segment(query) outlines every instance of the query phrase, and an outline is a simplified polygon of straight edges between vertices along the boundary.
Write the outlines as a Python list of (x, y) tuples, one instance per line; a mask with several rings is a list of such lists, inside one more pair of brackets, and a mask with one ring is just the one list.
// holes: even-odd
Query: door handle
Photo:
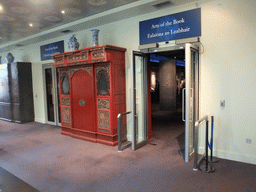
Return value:
[(189, 114), (190, 112), (189, 121), (192, 122), (193, 122), (193, 118), (194, 106), (194, 100), (193, 102), (194, 94), (194, 89), (192, 88), (190, 88), (191, 92), (190, 103), (190, 110)]
[(186, 122), (185, 121), (185, 89), (187, 88), (183, 88), (182, 91), (182, 121)]
[(86, 101), (84, 100), (79, 100), (79, 106), (85, 106), (86, 105)]

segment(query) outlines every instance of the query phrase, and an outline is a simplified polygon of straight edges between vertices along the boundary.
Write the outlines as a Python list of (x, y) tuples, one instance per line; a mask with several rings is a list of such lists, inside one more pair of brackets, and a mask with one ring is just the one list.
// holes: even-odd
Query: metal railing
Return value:
[[(208, 126), (209, 122), (208, 117), (207, 115), (203, 117), (197, 121), (196, 120), (195, 126), (195, 130), (194, 134), (195, 132), (194, 139), (194, 150), (195, 148), (194, 155), (194, 165), (193, 170), (197, 171), (198, 169), (199, 164), (203, 161), (204, 157), (204, 155), (198, 160), (198, 130), (201, 123), (206, 122), (206, 126), (207, 134), (205, 135), (208, 135)], [(206, 141), (207, 145), (206, 147), (208, 148), (208, 142), (207, 144), (208, 139), (208, 137)], [(207, 152), (209, 151), (207, 150), (206, 150)], [(207, 155), (209, 154), (204, 154), (206, 155)]]
[[(131, 111), (127, 111), (129, 112), (119, 113), (117, 117), (118, 127), (118, 151), (121, 151), (126, 148), (130, 147), (132, 143), (131, 141), (127, 141), (127, 137), (126, 139), (127, 134), (127, 130), (126, 130), (122, 132), (121, 128), (122, 126), (122, 116), (127, 115), (131, 113)], [(124, 142), (121, 140), (125, 140)]]
[[(195, 152), (194, 153), (194, 165), (193, 170), (197, 171), (199, 169), (204, 172), (209, 173), (211, 173), (215, 171), (215, 169), (212, 163), (214, 163), (218, 162), (218, 159), (213, 157), (213, 123), (214, 119), (212, 115), (211, 119), (212, 123), (211, 135), (210, 144), (208, 140), (209, 126), (209, 120), (208, 116), (204, 116), (204, 117), (197, 121), (196, 120), (195, 126), (194, 145)], [(205, 127), (205, 154), (203, 154), (201, 158), (198, 161), (198, 130), (201, 123), (204, 123), (202, 122), (206, 122)], [(208, 147), (209, 147), (211, 151), (211, 155), (209, 160), (208, 151)], [(205, 162), (205, 164), (201, 164), (203, 163), (204, 160)], [(210, 161), (211, 164), (209, 164)]]

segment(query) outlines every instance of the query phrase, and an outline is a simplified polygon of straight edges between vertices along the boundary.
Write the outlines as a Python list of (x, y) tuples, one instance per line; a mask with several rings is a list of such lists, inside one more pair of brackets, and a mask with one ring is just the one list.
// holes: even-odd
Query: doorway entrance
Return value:
[[(172, 116), (181, 121), (181, 118), (184, 122), (180, 129), (185, 129), (184, 137), (185, 139), (184, 155), (185, 161), (188, 162), (193, 155), (194, 150), (193, 146), (194, 124), (198, 116), (198, 64), (199, 58), (198, 49), (193, 45), (189, 43), (182, 45), (162, 48), (147, 49), (145, 53), (135, 52), (133, 54), (133, 95), (133, 109), (132, 113), (133, 117), (132, 145), (134, 150), (144, 145), (151, 136), (152, 132), (152, 125), (151, 121), (154, 120), (152, 110), (155, 112), (166, 115), (166, 119), (170, 120)], [(170, 58), (161, 62), (157, 67), (150, 63), (150, 57), (155, 57), (164, 56), (168, 57), (173, 56), (177, 58)], [(177, 60), (181, 63), (183, 58), (183, 66), (177, 67)], [(177, 59), (178, 54), (183, 56), (181, 60)], [(186, 84), (183, 88), (181, 83)], [(150, 69), (155, 67), (155, 71)]]
[(185, 159), (185, 122), (183, 121), (182, 114), (184, 114), (183, 107), (184, 101), (182, 95), (182, 91), (185, 86), (185, 50), (183, 49), (170, 51), (151, 53), (149, 57), (150, 82), (148, 86), (150, 86), (151, 102), (151, 110), (152, 132), (152, 137), (153, 139), (157, 138), (160, 139), (168, 144), (168, 147), (179, 147), (179, 152), (181, 156)]
[(54, 68), (54, 64), (43, 64), (42, 68), (43, 70), (43, 79), (44, 91), (45, 111), (45, 122), (48, 124), (56, 125), (60, 125), (61, 120), (60, 119), (60, 111), (59, 94), (59, 86), (58, 79), (59, 81), (58, 74), (56, 68)]

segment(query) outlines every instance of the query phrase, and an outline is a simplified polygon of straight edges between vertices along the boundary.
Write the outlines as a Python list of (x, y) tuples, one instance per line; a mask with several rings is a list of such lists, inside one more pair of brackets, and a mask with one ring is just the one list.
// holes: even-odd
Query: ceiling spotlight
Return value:
[(3, 8), (0, 4), (0, 11), (4, 9)]
[(31, 27), (33, 27), (33, 24), (31, 23), (28, 25)]
[(62, 10), (61, 13), (64, 14), (65, 14), (65, 10)]

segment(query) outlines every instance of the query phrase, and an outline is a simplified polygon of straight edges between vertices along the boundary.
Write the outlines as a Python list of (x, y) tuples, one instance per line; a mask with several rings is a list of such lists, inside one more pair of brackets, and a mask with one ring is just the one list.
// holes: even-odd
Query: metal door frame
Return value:
[[(194, 135), (194, 125), (196, 120), (198, 120), (199, 112), (199, 51), (197, 47), (190, 43), (186, 43), (185, 46), (185, 74), (186, 80), (185, 84), (186, 90), (185, 89), (186, 100), (185, 127), (185, 162), (189, 162), (193, 156), (194, 150), (190, 151), (189, 150), (189, 145), (193, 145), (193, 139), (191, 142), (189, 137), (191, 133)], [(197, 53), (195, 54), (194, 63), (192, 60), (192, 52)], [(190, 86), (193, 82), (195, 86), (195, 87)], [(194, 76), (194, 79), (191, 78)], [(191, 138), (194, 139), (194, 137)], [(192, 106), (192, 111), (191, 109)]]
[[(47, 63), (49, 64), (44, 64), (42, 65), (43, 79), (43, 87), (44, 95), (45, 113), (45, 123), (53, 125), (61, 126), (61, 122), (59, 120), (59, 108), (58, 110), (59, 104), (59, 96), (58, 89), (57, 73), (57, 69), (55, 68), (53, 63)], [(54, 122), (48, 121), (47, 102), (46, 83), (46, 79), (45, 71), (47, 69), (52, 69), (52, 73), (53, 89), (52, 93), (53, 93), (54, 112)]]
[[(144, 74), (143, 77), (143, 87), (147, 89), (148, 84), (147, 81), (147, 55), (141, 52), (136, 51), (132, 51), (132, 96), (132, 150), (136, 150), (146, 145), (148, 141), (148, 116), (147, 111), (149, 110), (146, 110), (146, 113), (144, 121), (144, 126), (145, 130), (144, 135), (144, 140), (138, 143), (137, 140), (138, 122), (137, 124), (138, 117), (136, 113), (136, 73), (135, 68), (136, 70), (135, 63), (135, 57), (138, 56), (143, 57), (144, 60), (143, 65), (142, 73)], [(144, 100), (143, 98), (145, 108), (147, 109), (148, 107), (147, 102), (148, 104), (148, 92), (146, 91), (144, 95), (143, 93)]]
[[(199, 48), (193, 43), (188, 43), (176, 44), (176, 42), (174, 41), (170, 41), (169, 44), (169, 46), (163, 46), (143, 49), (139, 51), (143, 52), (141, 53), (150, 54), (156, 52), (171, 51), (181, 49), (185, 49), (185, 57), (186, 55), (186, 48), (191, 54), (191, 51), (195, 51), (198, 53), (196, 57), (196, 61), (197, 65), (195, 69), (195, 89), (196, 89), (194, 93), (195, 97), (195, 105), (194, 103), (195, 110), (194, 117), (195, 115), (195, 120), (198, 120), (199, 114)], [(185, 134), (185, 162), (189, 162), (191, 160), (194, 151), (190, 153), (188, 152), (188, 148), (186, 145), (189, 141), (188, 140), (188, 131), (186, 135)], [(189, 98), (187, 95), (189, 95), (189, 91), (187, 91), (189, 89), (186, 89), (186, 105), (186, 109), (188, 109), (188, 103)], [(188, 72), (185, 66), (185, 78), (187, 79), (187, 76), (186, 76)], [(186, 113), (186, 119), (190, 119), (188, 117), (189, 113), (187, 111)], [(188, 84), (187, 80), (186, 81), (186, 88), (188, 88), (187, 86)], [(190, 57), (190, 63), (191, 61), (191, 55), (187, 58), (189, 59)], [(189, 126), (187, 125), (189, 124), (185, 125), (185, 129)], [(193, 129), (192, 131), (194, 132), (194, 129), (192, 128)], [(191, 74), (188, 75), (191, 76)]]

